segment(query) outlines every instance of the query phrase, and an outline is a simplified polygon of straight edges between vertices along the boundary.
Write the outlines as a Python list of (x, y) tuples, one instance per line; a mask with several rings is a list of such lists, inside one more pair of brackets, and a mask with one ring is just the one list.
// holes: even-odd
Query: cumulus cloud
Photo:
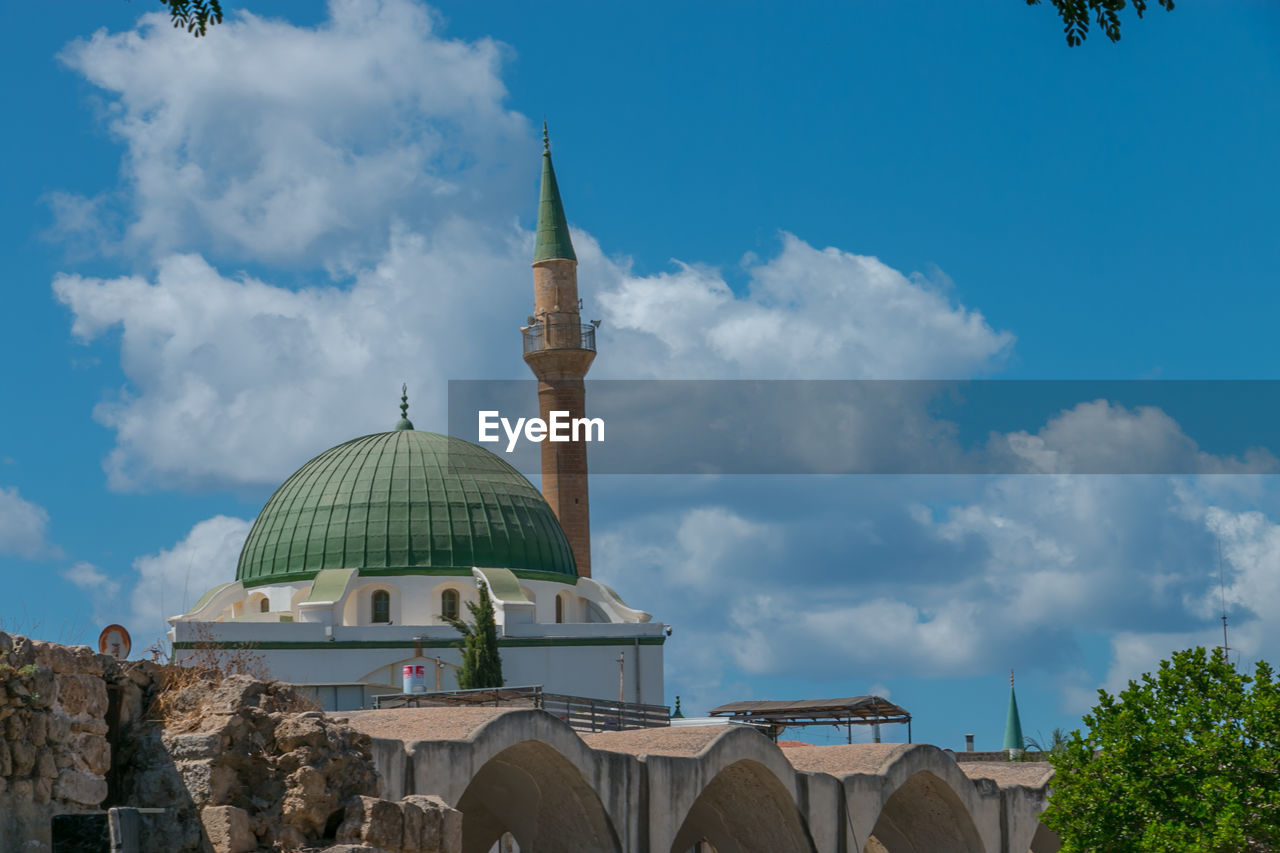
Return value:
[[(772, 499), (732, 500), (745, 490), (733, 484), (683, 497), (684, 506), (616, 524), (597, 539), (596, 564), (611, 584), (677, 628), (669, 653), (674, 688), (718, 703), (754, 677), (825, 680), (835, 671), (866, 682), (915, 677), (964, 677), (1015, 668), (1053, 673), (1064, 712), (1081, 713), (1094, 703), (1098, 686), (1114, 691), (1179, 648), (1220, 642), (1215, 536), (1222, 536), (1232, 646), (1245, 661), (1280, 655), (1280, 633), (1268, 615), (1280, 608), (1280, 526), (1259, 511), (1227, 509), (1212, 501), (1224, 493), (1220, 483), (1202, 489), (1199, 478), (1043, 475), (913, 480), (909, 490), (900, 479), (771, 479)], [(700, 530), (714, 543), (729, 537), (742, 545), (735, 550), (708, 548), (706, 559), (690, 560)], [(1238, 499), (1246, 504), (1258, 498), (1249, 492)]]
[[(53, 290), (74, 315), (74, 333), (87, 341), (119, 328), (126, 387), (94, 414), (118, 436), (107, 466), (114, 488), (196, 487), (275, 483), (315, 452), (357, 434), (384, 429), (400, 380), (409, 382), (418, 426), (443, 429), (444, 383), (449, 378), (527, 377), (514, 336), (532, 301), (528, 264), (533, 236), (514, 224), (532, 213), (537, 151), (527, 119), (505, 108), (499, 44), (445, 38), (429, 8), (407, 0), (343, 0), (330, 4), (330, 19), (311, 29), (241, 13), (206, 44), (174, 32), (162, 15), (146, 15), (134, 31), (96, 36), (67, 47), (63, 59), (108, 95), (110, 127), (127, 148), (120, 197), (127, 198), (125, 248), (156, 263), (154, 273), (114, 278), (58, 276)], [(674, 273), (639, 278), (582, 231), (575, 231), (584, 297), (606, 319), (595, 376), (816, 377), (967, 375), (996, 367), (1013, 340), (921, 278), (904, 275), (869, 257), (813, 247), (787, 234), (776, 257), (751, 264), (749, 291), (736, 295), (716, 271), (681, 262)], [(56, 205), (82, 234), (105, 227), (104, 200), (78, 200), (62, 192)], [(307, 269), (302, 286), (222, 270), (222, 259)]]
[(79, 561), (63, 572), (61, 576), (90, 597), (95, 621), (102, 623), (118, 618), (116, 611), (120, 589), (120, 583), (95, 565), (86, 561)]
[[(276, 483), (300, 464), (299, 447), (317, 452), (345, 438), (386, 428), (399, 379), (410, 382), (418, 426), (442, 429), (447, 379), (523, 376), (515, 345), (515, 316), (527, 301), (512, 283), (528, 280), (527, 234), (478, 228), (457, 219), (426, 235), (396, 229), (380, 263), (357, 273), (350, 288), (314, 287), (292, 290), (246, 276), (226, 277), (197, 254), (164, 258), (153, 280), (137, 277), (98, 279), (63, 274), (54, 281), (55, 295), (74, 312), (73, 333), (89, 341), (116, 327), (122, 330), (122, 363), (130, 385), (123, 395), (98, 407), (96, 417), (117, 432), (117, 445), (107, 464), (113, 486)], [(649, 375), (731, 377), (766, 369), (746, 350), (721, 352), (706, 341), (688, 341), (699, 350), (683, 357), (674, 349), (645, 360), (635, 350), (664, 331), (666, 320), (656, 315), (603, 339), (598, 376), (619, 378), (639, 369)], [(840, 376), (879, 369), (898, 373), (928, 369), (897, 329), (883, 332), (876, 362), (851, 361), (848, 349), (779, 356), (771, 374)], [(783, 323), (818, 325), (833, 310), (826, 304), (766, 307), (750, 298), (729, 296), (729, 308), (742, 304), (750, 315)], [(857, 435), (906, 459), (903, 431), (877, 421), (879, 428), (858, 429)], [(990, 332), (986, 351), (958, 340), (950, 363), (978, 367), (984, 355), (1001, 352), (1000, 336)], [(695, 307), (684, 313), (706, 335), (733, 312), (724, 305)], [(637, 283), (618, 273), (597, 292), (602, 300)], [(788, 239), (781, 252), (813, 253), (804, 243)], [(863, 284), (854, 279), (831, 281), (831, 287), (855, 291)], [(921, 288), (900, 276), (904, 296)], [(798, 445), (831, 447), (832, 441), (801, 441)], [(510, 330), (511, 347), (500, 346), (502, 330)]]
[(1205, 453), (1173, 417), (1153, 406), (1126, 407), (1104, 399), (1080, 403), (1054, 416), (1038, 432), (1018, 431), (992, 437), (988, 445), (992, 469), (1020, 471), (1028, 473), (1158, 473), (1209, 474), (1276, 473), (1280, 468), (1277, 458), (1267, 449), (1248, 449), (1236, 458)]
[(92, 563), (81, 561), (76, 563), (70, 568), (63, 572), (63, 577), (79, 588), (87, 592), (100, 594), (109, 598), (114, 596), (119, 590), (119, 584)]
[(132, 565), (137, 574), (131, 596), (131, 615), (127, 625), (140, 648), (160, 638), (168, 628), (165, 619), (189, 609), (208, 588), (234, 580), (238, 558), (252, 523), (242, 519), (219, 515), (202, 521), (193, 526), (185, 538), (170, 548), (137, 558)]
[[(131, 210), (124, 239), (127, 247), (156, 254), (206, 245), (235, 257), (277, 263), (337, 263), (383, 245), (388, 225), (401, 217), (426, 223), (486, 208), (528, 182), (515, 182), (501, 167), (511, 146), (523, 142), (529, 132), (525, 119), (501, 106), (506, 91), (499, 75), (503, 49), (489, 39), (467, 42), (442, 38), (431, 10), (408, 0), (333, 0), (328, 21), (306, 28), (241, 12), (219, 27), (217, 38), (193, 40), (158, 13), (141, 16), (137, 29), (74, 42), (63, 51), (62, 60), (109, 96), (109, 128), (126, 146), (123, 193)], [(100, 226), (92, 202), (57, 196), (65, 225), (90, 230)]]
[[(98, 407), (94, 416), (117, 432), (117, 443), (106, 464), (114, 488), (278, 483), (310, 456), (351, 437), (389, 429), (397, 417), (399, 382), (409, 382), (413, 416), (421, 428), (442, 428), (446, 380), (497, 370), (502, 361), (519, 368), (517, 331), (497, 293), (524, 264), (514, 263), (514, 253), (469, 229), (443, 227), (430, 238), (398, 232), (381, 264), (362, 272), (350, 289), (319, 287), (290, 290), (247, 277), (225, 277), (197, 255), (168, 256), (161, 264), (153, 282), (137, 276), (107, 280), (60, 275), (53, 290), (75, 315), (74, 333), (87, 341), (117, 326), (121, 331), (121, 361), (130, 384), (123, 395)], [(472, 332), (471, 328), (510, 329), (513, 346), (506, 352)], [(468, 288), (450, 286), (460, 265), (470, 272)]]
[(735, 294), (718, 271), (680, 262), (675, 272), (640, 278), (624, 276), (584, 259), (584, 267), (611, 284), (598, 296), (606, 323), (618, 332), (611, 340), (618, 363), (655, 378), (856, 379), (964, 378), (996, 369), (1012, 346), (1013, 335), (993, 330), (981, 313), (952, 303), (944, 293), (919, 277), (907, 276), (873, 257), (857, 255), (835, 248), (816, 249), (795, 235), (783, 233), (781, 251), (771, 259), (746, 266), (749, 284), (745, 294)]
[(46, 533), (49, 522), (48, 512), (37, 504), (23, 499), (17, 488), (0, 486), (0, 554), (11, 554), (23, 557), (34, 558), (57, 553), (57, 549), (46, 541)]

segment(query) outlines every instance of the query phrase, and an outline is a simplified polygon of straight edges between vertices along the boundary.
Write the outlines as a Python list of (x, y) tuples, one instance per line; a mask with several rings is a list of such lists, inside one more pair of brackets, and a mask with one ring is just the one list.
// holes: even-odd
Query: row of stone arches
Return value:
[[(881, 792), (860, 791), (863, 815), (855, 817), (845, 786), (828, 778), (823, 800), (792, 766), (779, 749), (752, 731), (728, 731), (703, 752), (692, 756), (630, 755), (589, 748), (565, 726), (540, 712), (513, 712), (494, 719), (473, 733), (467, 744), (419, 742), (411, 747), (415, 791), (440, 794), (462, 812), (464, 853), (526, 853), (650, 851), (654, 853), (791, 853), (833, 849), (880, 853), (989, 852), (1004, 846), (984, 839), (970, 813), (973, 783), (939, 763), (931, 770), (919, 765), (953, 761), (934, 748), (898, 772), (880, 772)], [(809, 824), (837, 821), (848, 825), (819, 829)], [(867, 813), (867, 796), (877, 802)], [(448, 780), (448, 767), (460, 772)]]
[[(531, 741), (509, 748), (484, 766), (456, 805), (463, 814), (464, 853), (549, 853), (553, 851), (622, 851), (622, 846), (602, 802), (573, 766), (544, 744)], [(759, 851), (806, 853), (815, 849), (803, 818), (785, 788), (767, 767), (746, 759), (722, 769), (699, 795), (678, 828), (669, 853), (753, 853)], [(941, 851), (984, 851), (984, 847), (969, 816), (953, 791), (935, 775), (923, 770), (914, 775), (888, 799), (863, 849), (864, 853), (937, 853)]]

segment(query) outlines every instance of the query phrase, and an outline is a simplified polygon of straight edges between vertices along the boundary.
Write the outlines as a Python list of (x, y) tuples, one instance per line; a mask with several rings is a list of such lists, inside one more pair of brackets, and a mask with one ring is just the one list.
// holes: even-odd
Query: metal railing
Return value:
[(593, 325), (572, 323), (537, 323), (523, 328), (523, 352), (528, 353), (546, 350), (573, 349), (596, 351), (595, 334), (596, 330)]
[(543, 710), (555, 716), (577, 731), (598, 732), (669, 726), (670, 710), (667, 706), (620, 702), (544, 692), (539, 686), (520, 687), (488, 688), (427, 693), (381, 695), (374, 698), (374, 709), (417, 707), (480, 706), (505, 707), (530, 707)]

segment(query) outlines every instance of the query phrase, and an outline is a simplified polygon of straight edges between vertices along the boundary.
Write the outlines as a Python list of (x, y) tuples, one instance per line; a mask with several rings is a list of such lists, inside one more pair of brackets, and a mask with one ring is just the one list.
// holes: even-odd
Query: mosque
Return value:
[[(353, 439), (315, 456), (280, 486), (257, 516), (240, 555), (235, 580), (208, 590), (189, 612), (169, 619), (171, 644), (179, 662), (206, 648), (249, 648), (262, 657), (272, 676), (308, 690), (327, 711), (369, 708), (375, 696), (403, 692), (403, 667), (423, 667), (426, 689), (455, 689), (459, 634), (443, 618), (465, 615), (483, 583), (494, 603), (504, 675), (508, 686), (540, 686), (549, 693), (644, 704), (663, 704), (663, 646), (667, 628), (591, 577), (587, 458), (585, 442), (542, 442), (541, 492), (499, 456), (460, 439), (416, 430), (408, 417), (407, 396), (401, 396), (400, 417), (391, 430)], [(584, 378), (596, 354), (595, 327), (581, 322), (577, 266), (545, 130), (533, 271), (535, 311), (522, 331), (524, 359), (537, 378), (540, 417), (558, 410), (585, 417)]]

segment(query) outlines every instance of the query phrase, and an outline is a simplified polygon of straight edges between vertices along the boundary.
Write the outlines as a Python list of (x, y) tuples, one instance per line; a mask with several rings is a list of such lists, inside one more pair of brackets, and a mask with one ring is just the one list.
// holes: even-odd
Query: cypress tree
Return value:
[(461, 633), (462, 665), (456, 674), (459, 689), (494, 688), (504, 686), (493, 604), (486, 583), (482, 582), (478, 584), (480, 603), (466, 602), (471, 616), (471, 625), (457, 618), (442, 617), (453, 627)]

